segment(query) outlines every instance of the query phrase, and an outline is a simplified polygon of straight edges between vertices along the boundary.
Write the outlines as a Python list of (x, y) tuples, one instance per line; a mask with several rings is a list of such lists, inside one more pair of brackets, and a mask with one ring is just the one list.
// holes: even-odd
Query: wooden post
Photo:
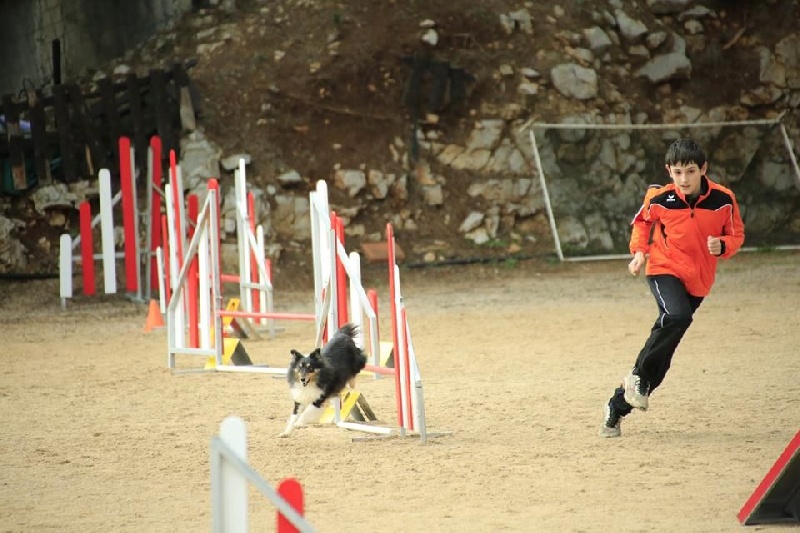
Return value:
[(143, 109), (141, 95), (140, 81), (135, 74), (129, 73), (126, 77), (127, 92), (129, 101), (132, 126), (132, 145), (134, 146), (136, 155), (138, 168), (146, 168), (147, 140), (144, 124)]
[(69, 95), (73, 105), (74, 112), (80, 120), (80, 124), (83, 130), (84, 149), (86, 150), (86, 164), (87, 176), (93, 176), (98, 168), (109, 168), (110, 163), (95, 131), (94, 125), (86, 107), (83, 95), (79, 86), (72, 84), (68, 86)]
[(22, 137), (19, 122), (19, 110), (11, 95), (3, 95), (2, 101), (5, 118), (7, 136), (9, 143), (10, 162), (12, 171), (12, 182), (14, 190), (25, 190), (27, 187), (27, 181), (25, 167), (25, 159), (22, 146)]
[(172, 128), (172, 117), (169, 112), (168, 99), (166, 91), (167, 80), (165, 72), (160, 69), (154, 69), (150, 71), (150, 87), (157, 132), (162, 141), (162, 147), (166, 154), (174, 150), (177, 154), (179, 151)]
[(34, 156), (36, 173), (40, 183), (52, 183), (52, 178), (50, 166), (48, 145), (47, 140), (47, 124), (41, 94), (38, 90), (29, 95), (29, 103), (30, 112), (31, 132), (34, 145)]
[(70, 120), (69, 108), (66, 88), (62, 85), (55, 85), (53, 89), (54, 102), (55, 106), (56, 126), (59, 140), (62, 163), (64, 171), (64, 181), (68, 183), (77, 181), (78, 177), (77, 165), (71, 140), (72, 134), (72, 126)]
[[(120, 161), (119, 146), (118, 141), (121, 135), (121, 131), (118, 105), (113, 84), (110, 78), (106, 78), (101, 79), (98, 83), (104, 118), (104, 140), (103, 144), (113, 152), (114, 161)], [(144, 147), (135, 146), (137, 156)]]

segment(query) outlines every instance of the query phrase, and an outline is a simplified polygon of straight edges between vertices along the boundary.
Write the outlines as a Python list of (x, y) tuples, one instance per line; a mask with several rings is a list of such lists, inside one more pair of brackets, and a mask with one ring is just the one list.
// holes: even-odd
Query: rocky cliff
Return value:
[[(230, 159), (246, 154), (248, 181), (257, 193), (260, 222), (265, 226), (278, 269), (308, 270), (308, 193), (319, 179), (330, 183), (332, 205), (347, 221), (348, 248), (379, 238), (387, 220), (395, 225), (399, 241), (413, 263), (553, 254), (554, 243), (545, 206), (545, 191), (551, 201), (562, 247), (569, 256), (625, 252), (628, 222), (648, 183), (664, 181), (662, 154), (673, 137), (695, 135), (709, 151), (712, 175), (733, 188), (742, 202), (751, 245), (800, 244), (800, 177), (794, 174), (790, 152), (800, 153), (800, 1), (741, 2), (685, 0), (618, 0), (574, 1), (561, 6), (546, 2), (462, 0), (365, 0), (342, 3), (317, 0), (216, 1), (188, 17), (175, 31), (158, 36), (94, 76), (108, 75), (123, 66), (142, 70), (191, 58), (199, 60), (190, 73), (196, 87), (193, 125), (187, 124), (181, 157), (187, 188), (200, 194), (208, 177), (221, 177), (224, 189), (233, 183)], [(5, 201), (6, 218), (0, 217), (0, 243), (26, 233), (14, 219), (21, 200)], [(20, 261), (47, 271), (47, 254), (35, 254), (21, 237)], [(4, 255), (0, 270), (17, 271), (25, 267)], [(534, 153), (530, 132), (534, 132), (539, 153)]]

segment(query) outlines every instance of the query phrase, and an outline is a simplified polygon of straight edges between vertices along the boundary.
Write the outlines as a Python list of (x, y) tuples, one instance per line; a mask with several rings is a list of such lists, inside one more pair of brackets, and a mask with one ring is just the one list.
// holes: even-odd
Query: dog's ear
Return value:
[(321, 362), (322, 361), (320, 348), (317, 348), (309, 354), (309, 358), (317, 362)]
[(302, 358), (304, 357), (303, 354), (293, 349), (290, 350), (292, 357), (293, 355), (292, 361), (296, 362)]

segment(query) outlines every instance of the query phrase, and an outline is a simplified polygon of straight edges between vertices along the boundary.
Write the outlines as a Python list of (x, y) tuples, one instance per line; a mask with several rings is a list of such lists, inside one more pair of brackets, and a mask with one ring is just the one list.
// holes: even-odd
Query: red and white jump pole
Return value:
[(254, 325), (268, 325), (271, 337), (275, 335), (275, 320), (315, 320), (315, 314), (287, 313), (275, 313), (274, 308), (274, 288), (272, 282), (272, 269), (270, 261), (266, 258), (264, 229), (262, 225), (256, 224), (257, 218), (254, 193), (247, 191), (246, 182), (245, 160), (241, 158), (235, 174), (234, 187), (234, 212), (239, 258), (239, 274), (227, 274), (221, 272), (221, 263), (218, 267), (221, 283), (237, 284), (239, 288), (239, 300), (242, 311), (237, 312), (236, 318), (242, 319), (251, 326), (250, 331), (255, 333)]
[[(220, 242), (219, 236), (218, 189), (216, 182), (212, 180), (202, 209), (198, 214), (196, 227), (180, 261), (171, 245), (171, 263), (174, 267), (173, 289), (167, 308), (168, 350), (168, 367), (175, 370), (175, 355), (181, 354), (215, 358), (215, 367), (198, 371), (213, 371), (247, 373), (285, 374), (287, 369), (254, 365), (240, 366), (223, 364), (222, 318), (226, 317), (274, 320), (316, 320), (315, 315), (294, 313), (228, 311), (223, 307), (222, 279), (219, 256)], [(193, 288), (191, 281), (191, 271), (195, 262), (197, 263), (198, 297), (192, 304), (199, 307), (196, 314), (199, 318), (198, 342), (193, 343), (191, 333), (187, 347), (186, 330), (192, 331), (191, 322), (187, 325), (183, 299)], [(175, 224), (171, 221), (176, 217), (177, 210), (168, 187), (167, 202), (170, 242), (177, 240)], [(265, 271), (264, 257), (257, 259), (259, 270)], [(246, 237), (254, 244), (252, 233), (246, 233)], [(212, 328), (204, 326), (213, 323)], [(189, 313), (190, 318), (196, 313)]]
[[(418, 431), (421, 435), (425, 435), (424, 406), (421, 381), (406, 316), (400, 293), (399, 269), (396, 264), (395, 243), (391, 224), (387, 224), (387, 232), (391, 321), (395, 369), (380, 367), (380, 341), (377, 314), (377, 295), (372, 290), (370, 295), (362, 287), (360, 255), (355, 252), (347, 254), (344, 244), (344, 227), (340, 218), (328, 211), (327, 186), (324, 181), (319, 181), (315, 191), (310, 192), (310, 202), (312, 237), (312, 251), (314, 255), (315, 290), (315, 302), (325, 302), (329, 298), (332, 303), (324, 312), (319, 304), (316, 309), (318, 316), (326, 316), (326, 331), (331, 333), (348, 321), (347, 312), (349, 300), (350, 321), (358, 326), (359, 335), (356, 341), (359, 347), (364, 348), (364, 334), (368, 331), (373, 364), (364, 368), (376, 375), (394, 375), (395, 381), (399, 431), (402, 436), (408, 431)], [(380, 433), (391, 433), (391, 429), (340, 421), (336, 410), (335, 422), (344, 428)], [(323, 335), (318, 335), (318, 347), (326, 340)], [(368, 320), (366, 328), (363, 321), (365, 314)]]
[[(144, 184), (147, 195), (147, 210), (145, 222), (146, 245), (140, 246), (140, 235), (135, 152), (128, 137), (119, 138), (119, 164), (120, 190), (112, 197), (111, 172), (107, 169), (101, 169), (98, 173), (100, 212), (92, 218), (90, 203), (85, 201), (79, 206), (80, 218), (80, 235), (73, 240), (69, 235), (62, 235), (60, 241), (60, 294), (64, 308), (73, 295), (72, 278), (72, 263), (81, 263), (84, 296), (96, 295), (94, 262), (100, 260), (103, 266), (104, 294), (117, 294), (117, 260), (123, 259), (125, 275), (125, 292), (130, 299), (141, 302), (150, 299), (151, 290), (159, 284), (156, 274), (158, 267), (156, 250), (161, 242), (160, 210), (161, 206), (161, 140), (155, 135), (151, 140), (148, 155), (147, 177)], [(115, 250), (115, 237), (114, 208), (120, 204), (124, 242), (122, 250)], [(101, 238), (101, 253), (94, 254), (93, 230), (99, 223)], [(72, 254), (80, 245), (80, 255)], [(146, 269), (142, 273), (143, 262)]]

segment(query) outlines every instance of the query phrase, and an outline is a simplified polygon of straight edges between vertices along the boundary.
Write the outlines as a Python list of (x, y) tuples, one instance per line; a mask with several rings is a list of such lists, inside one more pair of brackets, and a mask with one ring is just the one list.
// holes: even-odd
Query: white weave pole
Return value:
[(251, 252), (250, 242), (247, 236), (249, 225), (247, 204), (245, 159), (240, 157), (238, 169), (235, 170), (234, 187), (235, 208), (237, 239), (239, 255), (239, 275), (240, 301), (244, 311), (253, 312), (252, 297), (252, 292), (249, 287), (251, 280), (250, 256)]
[[(156, 250), (156, 255), (157, 261), (156, 263), (158, 275), (158, 279), (159, 301), (160, 311), (163, 316), (166, 312), (166, 289), (165, 282), (166, 270), (164, 266), (164, 260), (163, 247), (159, 246)], [(167, 236), (162, 236), (162, 241), (166, 240)]]
[[(172, 196), (172, 187), (169, 183), (165, 189), (165, 200), (167, 215), (167, 224), (169, 244), (169, 253), (165, 263), (169, 265), (168, 272), (171, 282), (171, 286), (173, 293), (171, 298), (178, 298), (179, 303), (175, 310), (174, 321), (174, 325), (170, 326), (175, 335), (175, 347), (181, 348), (185, 347), (185, 302), (183, 291), (178, 291), (178, 277), (180, 269), (178, 259), (178, 249), (177, 242), (180, 237), (176, 231), (175, 219), (179, 212)], [(175, 294), (177, 290), (179, 294)]]
[(363, 349), (364, 347), (363, 315), (364, 311), (360, 299), (358, 295), (358, 291), (361, 286), (361, 268), (360, 255), (356, 252), (349, 253), (349, 264), (347, 270), (349, 285), (350, 321), (357, 329), (358, 334), (354, 340), (358, 348)]
[(418, 432), (423, 443), (427, 441), (427, 431), (425, 419), (424, 404), (424, 397), (422, 381), (414, 348), (410, 328), (406, 319), (404, 324), (407, 341), (407, 347), (409, 355), (409, 370), (413, 386), (411, 399), (413, 415), (414, 428)]
[[(203, 231), (198, 244), (198, 252), (197, 256), (198, 260), (199, 296), (198, 300), (199, 312), (199, 326), (200, 348), (205, 349), (210, 349), (212, 344), (211, 337), (212, 333), (211, 300), (211, 278), (209, 239), (209, 231)], [(216, 224), (216, 220), (212, 220), (209, 224)], [(222, 335), (222, 332), (217, 333)]]
[(67, 304), (67, 300), (73, 297), (72, 272), (72, 240), (70, 234), (62, 234), (60, 238), (59, 263), (60, 291), (60, 295), (62, 308), (66, 308)]
[(395, 370), (400, 373), (401, 392), (400, 390), (401, 410), (403, 423), (401, 427), (401, 436), (405, 436), (407, 430), (410, 425), (409, 423), (411, 414), (408, 410), (408, 392), (405, 388), (410, 376), (404, 355), (407, 349), (406, 342), (405, 327), (402, 316), (403, 305), (399, 271), (399, 267), (396, 264), (389, 267), (393, 269), (394, 274), (395, 292), (393, 305), (395, 309), (395, 316), (397, 336), (397, 352), (395, 355)]
[(111, 191), (111, 178), (109, 169), (101, 169), (99, 172), (99, 185), (101, 228), (102, 258), (104, 277), (104, 290), (106, 294), (112, 294), (116, 293), (116, 273), (114, 241), (113, 206)]
[[(319, 315), (323, 305), (323, 291), (328, 287), (328, 283), (332, 276), (332, 268), (335, 263), (330, 260), (332, 247), (335, 239), (331, 240), (330, 232), (331, 227), (327, 187), (327, 183), (320, 179), (316, 185), (316, 190), (309, 194), (312, 240), (312, 260), (314, 269), (315, 289), (315, 314)], [(328, 313), (331, 317), (329, 321), (329, 332), (335, 322), (333, 315), (336, 305), (331, 305)]]

